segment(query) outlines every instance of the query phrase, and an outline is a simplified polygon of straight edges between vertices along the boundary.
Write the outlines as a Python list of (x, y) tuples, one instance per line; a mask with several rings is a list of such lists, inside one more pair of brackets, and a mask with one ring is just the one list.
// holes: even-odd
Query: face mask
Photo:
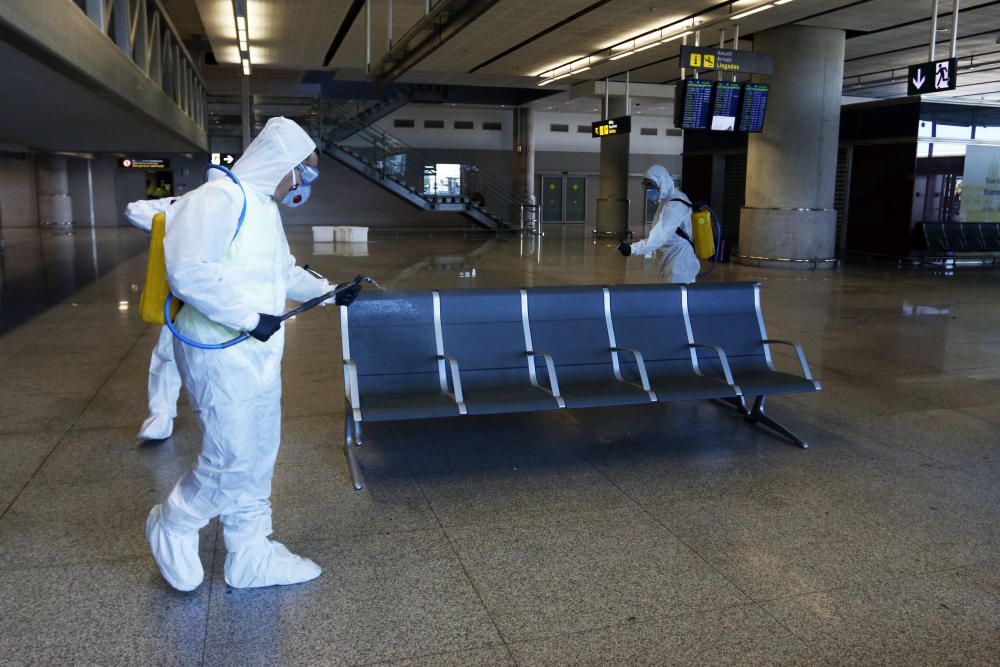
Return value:
[(660, 191), (658, 187), (654, 184), (650, 182), (643, 183), (647, 198), (656, 201), (660, 200)]
[[(307, 202), (311, 194), (311, 183), (315, 181), (319, 175), (318, 169), (309, 165), (299, 164), (292, 170), (293, 182), (292, 188), (285, 194), (280, 203), (291, 208), (299, 207)], [(300, 183), (296, 183), (296, 176), (302, 179)]]

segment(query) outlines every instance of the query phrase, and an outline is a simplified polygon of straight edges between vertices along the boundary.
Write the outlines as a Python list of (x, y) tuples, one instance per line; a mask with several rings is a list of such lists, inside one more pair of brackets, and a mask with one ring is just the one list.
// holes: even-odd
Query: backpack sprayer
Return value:
[[(140, 299), (140, 313), (142, 320), (148, 323), (167, 326), (174, 336), (186, 344), (202, 349), (225, 349), (251, 338), (249, 332), (241, 332), (231, 340), (220, 343), (210, 344), (195, 341), (185, 336), (176, 329), (173, 322), (182, 305), (181, 301), (174, 298), (167, 280), (164, 245), (166, 217), (163, 212), (155, 214), (152, 221), (146, 280)], [(366, 282), (377, 286), (376, 282), (369, 276), (358, 275), (350, 282), (338, 285), (333, 290), (305, 302), (280, 316), (279, 321), (283, 321), (317, 306), (344, 291)], [(205, 171), (207, 176), (208, 170), (215, 169), (222, 171), (243, 191), (242, 184), (232, 171), (219, 165), (208, 165)], [(244, 221), (246, 212), (246, 200), (244, 192), (244, 202), (233, 239), (238, 233)]]
[(711, 273), (717, 265), (721, 251), (721, 225), (718, 217), (709, 205), (702, 203), (690, 203), (683, 199), (674, 198), (669, 201), (683, 203), (692, 209), (691, 217), (692, 231), (691, 238), (680, 227), (676, 230), (676, 234), (690, 243), (697, 257), (704, 260), (711, 259), (711, 267), (696, 276), (700, 278)]

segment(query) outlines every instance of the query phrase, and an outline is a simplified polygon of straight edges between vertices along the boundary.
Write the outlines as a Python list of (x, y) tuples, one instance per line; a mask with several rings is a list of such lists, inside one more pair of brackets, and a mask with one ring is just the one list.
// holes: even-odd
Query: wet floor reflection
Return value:
[(3, 245), (0, 254), (0, 334), (29, 320), (70, 296), (128, 260), (144, 252), (148, 245), (148, 237), (138, 230), (127, 228), (78, 228), (71, 231), (59, 231), (34, 228), (6, 228), (2, 230)]

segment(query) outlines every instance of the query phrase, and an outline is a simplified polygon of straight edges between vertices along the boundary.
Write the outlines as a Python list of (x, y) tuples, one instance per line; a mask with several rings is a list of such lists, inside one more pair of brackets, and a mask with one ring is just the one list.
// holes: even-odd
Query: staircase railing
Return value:
[(355, 155), (376, 169), (383, 175), (403, 184), (434, 204), (449, 203), (461, 203), (484, 212), (507, 227), (519, 228), (525, 207), (530, 205), (528, 200), (514, 191), (504, 181), (474, 165), (460, 164), (458, 182), (439, 180), (436, 163), (424, 156), (394, 135), (376, 126), (367, 124), (351, 111), (351, 105), (321, 99), (318, 134), (324, 141), (331, 141), (331, 128), (350, 127), (354, 132), (348, 139), (332, 141), (336, 146)]

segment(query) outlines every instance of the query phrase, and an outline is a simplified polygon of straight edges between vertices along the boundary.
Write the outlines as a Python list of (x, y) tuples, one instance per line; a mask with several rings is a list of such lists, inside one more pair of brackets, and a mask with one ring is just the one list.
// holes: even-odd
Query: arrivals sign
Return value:
[(169, 159), (148, 159), (120, 158), (118, 161), (119, 168), (128, 169), (137, 169), (160, 170), (169, 169)]
[(918, 95), (938, 92), (946, 90), (955, 90), (957, 85), (957, 59), (953, 58), (939, 60), (909, 66), (907, 83), (908, 89), (908, 95)]
[(751, 51), (700, 47), (682, 46), (680, 54), (680, 66), (700, 70), (718, 70), (736, 73), (745, 73), (769, 75), (773, 73), (773, 60), (770, 54)]
[(592, 123), (592, 137), (597, 138), (621, 134), (628, 134), (631, 130), (631, 116), (624, 116), (600, 121)]

